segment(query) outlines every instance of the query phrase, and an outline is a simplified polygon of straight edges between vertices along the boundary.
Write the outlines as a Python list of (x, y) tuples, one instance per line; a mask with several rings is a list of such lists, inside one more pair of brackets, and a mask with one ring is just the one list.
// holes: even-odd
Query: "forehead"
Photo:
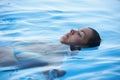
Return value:
[(89, 39), (92, 35), (92, 30), (89, 28), (81, 28), (77, 31), (81, 32), (82, 30), (85, 34), (86, 39)]

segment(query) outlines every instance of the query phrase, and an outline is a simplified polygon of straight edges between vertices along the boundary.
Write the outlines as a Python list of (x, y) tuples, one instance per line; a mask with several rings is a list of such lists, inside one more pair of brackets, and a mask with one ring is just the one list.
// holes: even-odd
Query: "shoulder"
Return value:
[(15, 59), (13, 48), (8, 46), (3, 46), (5, 47), (0, 47), (0, 66), (9, 66), (16, 65), (18, 63), (16, 57)]

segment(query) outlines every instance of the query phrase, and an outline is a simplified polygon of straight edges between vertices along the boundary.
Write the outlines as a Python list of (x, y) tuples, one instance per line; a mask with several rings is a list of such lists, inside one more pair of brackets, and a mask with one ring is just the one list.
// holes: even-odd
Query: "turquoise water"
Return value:
[[(61, 65), (57, 66), (66, 71), (65, 75), (59, 78), (55, 79), (56, 80), (120, 80), (120, 27), (120, 0), (19, 0), (0, 0), (0, 46), (7, 46), (11, 44), (12, 42), (17, 41), (49, 41), (53, 42), (58, 43), (60, 37), (71, 29), (77, 29), (85, 27), (91, 27), (97, 30), (100, 34), (102, 38), (102, 42), (99, 48), (98, 49), (88, 50), (81, 50), (77, 55), (69, 57), (64, 57), (64, 61)], [(50, 67), (36, 67), (38, 68), (33, 68), (21, 70), (4, 72), (0, 72), (0, 80), (45, 80), (45, 76), (40, 72), (44, 70), (45, 69)]]

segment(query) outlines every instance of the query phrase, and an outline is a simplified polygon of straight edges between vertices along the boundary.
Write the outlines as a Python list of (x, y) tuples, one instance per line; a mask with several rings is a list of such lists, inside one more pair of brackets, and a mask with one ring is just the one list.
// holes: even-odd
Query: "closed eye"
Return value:
[(79, 31), (78, 34), (80, 37), (80, 38), (84, 39), (82, 38), (86, 36), (84, 35), (86, 35), (84, 31)]
[(81, 35), (78, 31), (78, 34), (81, 38)]

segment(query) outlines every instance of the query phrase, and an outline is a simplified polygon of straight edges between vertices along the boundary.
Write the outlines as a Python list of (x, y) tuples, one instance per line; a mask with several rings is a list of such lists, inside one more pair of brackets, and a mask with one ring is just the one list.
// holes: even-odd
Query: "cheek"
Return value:
[(79, 36), (74, 36), (70, 38), (70, 42), (75, 43), (80, 43), (81, 40), (77, 37)]

